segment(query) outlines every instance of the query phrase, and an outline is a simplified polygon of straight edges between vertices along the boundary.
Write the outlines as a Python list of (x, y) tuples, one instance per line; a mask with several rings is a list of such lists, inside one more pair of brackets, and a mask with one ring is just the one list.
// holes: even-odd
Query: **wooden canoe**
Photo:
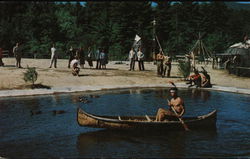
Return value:
[[(77, 108), (77, 121), (80, 126), (92, 127), (97, 128), (102, 128), (122, 130), (152, 130), (154, 131), (158, 129), (159, 130), (163, 129), (166, 130), (184, 130), (183, 126), (179, 120), (173, 121), (167, 121), (157, 122), (153, 120), (155, 120), (155, 116), (105, 116), (99, 116), (87, 113), (80, 108)], [(190, 130), (216, 129), (216, 119), (217, 111), (215, 110), (205, 115), (194, 117), (184, 117), (182, 118), (183, 120)]]

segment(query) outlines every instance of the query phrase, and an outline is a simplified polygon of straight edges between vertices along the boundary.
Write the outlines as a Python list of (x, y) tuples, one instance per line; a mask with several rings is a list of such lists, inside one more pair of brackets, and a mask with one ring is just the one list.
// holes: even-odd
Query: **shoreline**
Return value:
[[(9, 97), (37, 96), (40, 95), (50, 95), (68, 93), (84, 92), (91, 91), (115, 90), (123, 89), (136, 88), (165, 88), (172, 87), (172, 85), (170, 84), (160, 84), (144, 85), (140, 84), (138, 85), (116, 85), (96, 86), (84, 86), (80, 87), (76, 86), (68, 87), (56, 87), (49, 89), (35, 89), (11, 90), (0, 90), (0, 98)], [(184, 83), (175, 83), (178, 88), (193, 89), (198, 89), (214, 91), (220, 91), (233, 93), (250, 95), (250, 90), (248, 89), (232, 87), (220, 86), (214, 86), (211, 88), (188, 88), (186, 84)]]
[[(50, 61), (49, 59), (32, 59), (26, 58), (22, 59), (22, 66), (36, 67), (38, 74), (38, 78), (35, 84), (41, 84), (49, 87), (52, 89), (42, 89), (38, 88), (34, 89), (29, 89), (23, 79), (23, 74), (26, 70), (25, 68), (21, 69), (15, 67), (15, 58), (5, 58), (4, 61), (6, 65), (5, 67), (0, 67), (1, 74), (0, 79), (0, 97), (28, 96), (37, 95), (41, 95), (78, 92), (93, 91), (97, 91), (111, 89), (140, 88), (172, 87), (169, 83), (171, 81), (181, 88), (188, 88), (178, 71), (178, 62), (172, 62), (171, 78), (166, 77), (162, 78), (157, 76), (157, 67), (151, 62), (144, 62), (146, 71), (139, 71), (138, 65), (136, 63), (134, 71), (129, 71), (129, 61), (123, 61), (119, 64), (115, 61), (109, 61), (106, 69), (101, 69), (89, 68), (88, 64), (86, 63), (84, 68), (81, 69), (79, 77), (73, 76), (70, 69), (67, 67), (68, 63), (68, 59), (58, 59), (58, 68), (48, 68)], [(237, 77), (237, 76), (228, 74), (225, 70), (214, 70), (211, 65), (205, 65), (204, 67), (210, 75), (213, 88), (200, 88), (207, 90), (222, 91), (235, 93), (250, 94), (250, 78), (242, 77)], [(197, 64), (198, 69), (204, 65)], [(94, 60), (92, 65), (96, 66), (96, 62)]]

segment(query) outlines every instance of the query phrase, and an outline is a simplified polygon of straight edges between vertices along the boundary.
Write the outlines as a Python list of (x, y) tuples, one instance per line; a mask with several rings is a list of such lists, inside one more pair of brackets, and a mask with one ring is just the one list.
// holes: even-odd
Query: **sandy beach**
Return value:
[[(114, 61), (108, 62), (106, 70), (102, 70), (90, 69), (86, 61), (83, 69), (81, 69), (79, 77), (71, 75), (71, 69), (67, 68), (68, 60), (64, 59), (59, 59), (57, 63), (57, 68), (49, 68), (50, 60), (48, 59), (27, 59), (23, 58), (21, 63), (23, 68), (15, 68), (15, 58), (4, 58), (3, 61), (5, 63), (5, 67), (0, 67), (0, 90), (28, 89), (27, 84), (23, 79), (23, 74), (26, 70), (28, 64), (29, 67), (36, 67), (38, 74), (38, 78), (36, 84), (40, 84), (48, 86), (52, 88), (69, 87), (80, 87), (85, 86), (92, 87), (102, 87), (114, 85), (119, 86), (131, 86), (159, 84), (166, 84), (170, 81), (177, 83), (185, 83), (179, 73), (176, 62), (173, 62), (172, 67), (171, 76), (170, 78), (164, 77), (164, 78), (156, 76), (156, 66), (151, 62), (145, 62), (145, 67), (146, 71), (138, 71), (138, 65), (136, 62), (135, 71), (129, 71), (129, 61), (123, 61), (122, 64), (118, 64)], [(215, 86), (235, 87), (238, 88), (250, 89), (250, 78), (242, 77), (238, 77), (234, 75), (229, 75), (227, 71), (221, 70), (214, 70), (210, 64), (204, 67), (209, 73), (211, 77), (211, 83)], [(97, 64), (93, 61), (94, 66)], [(201, 69), (199, 65), (198, 64), (198, 68)]]

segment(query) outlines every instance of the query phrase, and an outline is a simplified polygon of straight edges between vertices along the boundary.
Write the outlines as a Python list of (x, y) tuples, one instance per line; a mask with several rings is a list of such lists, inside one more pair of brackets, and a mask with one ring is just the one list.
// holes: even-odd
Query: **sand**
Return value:
[[(31, 67), (36, 67), (38, 74), (37, 84), (39, 83), (43, 85), (49, 86), (52, 88), (69, 87), (81, 87), (85, 86), (92, 87), (102, 87), (115, 85), (118, 86), (134, 86), (143, 85), (145, 86), (155, 84), (166, 84), (170, 81), (177, 83), (184, 83), (183, 78), (179, 74), (176, 62), (173, 62), (172, 67), (171, 76), (170, 78), (164, 77), (157, 77), (156, 72), (156, 66), (151, 62), (145, 62), (145, 67), (146, 71), (138, 71), (138, 64), (136, 62), (135, 71), (129, 71), (129, 61), (123, 61), (123, 64), (114, 64), (117, 62), (112, 61), (107, 64), (107, 70), (102, 70), (90, 69), (87, 63), (83, 66), (86, 68), (80, 70), (80, 75), (79, 77), (71, 75), (71, 69), (67, 68), (68, 60), (59, 59), (57, 63), (57, 68), (49, 68), (50, 60), (48, 59), (31, 59), (23, 58), (21, 64), (24, 68), (15, 68), (15, 58), (4, 58), (3, 61), (5, 63), (5, 67), (0, 67), (0, 90), (27, 89), (27, 85), (30, 83), (26, 83), (23, 79), (23, 74), (26, 70), (28, 64), (30, 68)], [(211, 64), (204, 67), (209, 73), (211, 77), (211, 81), (214, 86), (226, 86), (240, 88), (245, 88), (250, 89), (250, 78), (244, 77), (238, 77), (234, 75), (230, 75), (224, 70), (213, 70)], [(94, 61), (94, 67), (96, 64)]]

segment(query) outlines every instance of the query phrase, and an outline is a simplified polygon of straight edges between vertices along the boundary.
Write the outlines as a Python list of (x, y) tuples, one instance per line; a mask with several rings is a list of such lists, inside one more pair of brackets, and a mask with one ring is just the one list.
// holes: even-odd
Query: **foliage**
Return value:
[[(6, 2), (0, 4), (0, 39), (1, 47), (5, 50), (11, 50), (17, 41), (23, 46), (23, 53), (24, 57), (32, 57), (35, 52), (38, 58), (49, 58), (51, 45), (55, 42), (60, 58), (67, 58), (66, 52), (71, 45), (75, 48), (83, 47), (86, 52), (89, 45), (94, 52), (98, 47), (103, 47), (113, 60), (121, 60), (127, 57), (134, 38), (136, 33), (143, 39), (143, 50), (148, 61), (152, 58), (153, 28), (152, 22), (155, 17), (156, 21), (156, 33), (163, 49), (166, 54), (176, 55), (188, 53), (198, 38), (198, 33), (204, 34), (203, 39), (206, 46), (211, 52), (222, 52), (230, 45), (242, 41), (245, 34), (249, 34), (250, 30), (250, 23), (249, 18), (250, 10), (241, 10), (237, 4), (237, 9), (232, 9), (233, 3), (216, 1), (205, 3), (184, 1), (174, 3), (170, 2), (157, 1), (158, 6), (152, 7), (150, 1), (124, 1), (120, 2), (110, 1), (100, 1), (102, 2), (87, 1), (83, 6), (79, 3), (65, 3), (40, 1), (36, 2)], [(158, 51), (159, 47), (155, 49)]]
[(178, 63), (179, 63), (178, 66), (178, 70), (179, 72), (183, 77), (185, 80), (190, 74), (190, 69), (191, 71), (190, 63), (188, 62), (179, 60)]
[(25, 78), (23, 78), (25, 82), (28, 82), (32, 83), (33, 86), (38, 77), (38, 74), (35, 67), (31, 67), (27, 66), (27, 68), (26, 72), (23, 73), (24, 77)]

